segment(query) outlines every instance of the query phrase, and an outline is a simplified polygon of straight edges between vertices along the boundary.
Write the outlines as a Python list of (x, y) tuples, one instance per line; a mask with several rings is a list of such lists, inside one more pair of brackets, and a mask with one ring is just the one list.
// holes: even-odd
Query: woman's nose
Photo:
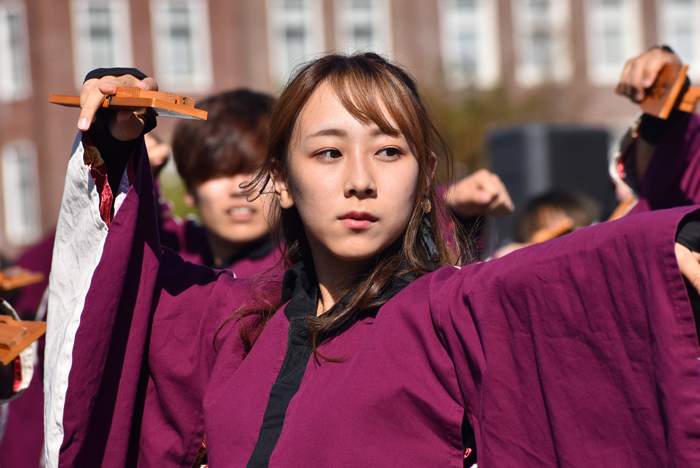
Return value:
[(377, 188), (372, 172), (372, 168), (369, 165), (368, 161), (364, 158), (359, 156), (348, 158), (346, 180), (344, 190), (346, 197), (357, 197), (362, 198), (375, 197)]

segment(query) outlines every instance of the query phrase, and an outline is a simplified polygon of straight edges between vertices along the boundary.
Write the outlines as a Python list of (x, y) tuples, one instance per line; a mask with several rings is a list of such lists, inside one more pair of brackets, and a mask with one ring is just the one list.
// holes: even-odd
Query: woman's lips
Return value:
[(343, 215), (339, 218), (343, 224), (352, 229), (366, 229), (368, 228), (379, 219), (367, 212), (352, 211)]
[(238, 221), (245, 221), (249, 220), (253, 217), (255, 212), (252, 208), (248, 207), (233, 207), (226, 211), (227, 213), (233, 220)]

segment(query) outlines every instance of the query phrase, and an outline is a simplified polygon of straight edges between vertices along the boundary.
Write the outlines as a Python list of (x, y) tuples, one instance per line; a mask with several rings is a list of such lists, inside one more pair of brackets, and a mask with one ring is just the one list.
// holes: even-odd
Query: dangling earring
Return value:
[(423, 195), (421, 202), (421, 207), (424, 214), (428, 214), (431, 212), (432, 208), (432, 204), (428, 196), (427, 195)]
[(423, 195), (421, 202), (421, 207), (423, 214), (420, 227), (421, 233), (421, 240), (431, 262), (438, 262), (440, 259), (440, 254), (436, 246), (432, 233), (432, 227), (428, 215), (432, 209), (432, 203), (427, 195)]

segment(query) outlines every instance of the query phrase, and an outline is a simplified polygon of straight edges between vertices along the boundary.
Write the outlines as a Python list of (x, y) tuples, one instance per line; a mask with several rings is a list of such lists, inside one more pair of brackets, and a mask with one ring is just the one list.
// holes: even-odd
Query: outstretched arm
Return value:
[(692, 309), (677, 265), (699, 274), (697, 262), (676, 257), (674, 241), (679, 221), (692, 209), (685, 208), (644, 213), (580, 230), (556, 240), (519, 250), (504, 258), (456, 270), (445, 268), (435, 273), (420, 294), (428, 294), (435, 329), (452, 361), (477, 439), (479, 461), (496, 466), (577, 464), (577, 460), (639, 466), (650, 463), (661, 466), (694, 466), (700, 462), (697, 446), (700, 394), (698, 383), (698, 345)]

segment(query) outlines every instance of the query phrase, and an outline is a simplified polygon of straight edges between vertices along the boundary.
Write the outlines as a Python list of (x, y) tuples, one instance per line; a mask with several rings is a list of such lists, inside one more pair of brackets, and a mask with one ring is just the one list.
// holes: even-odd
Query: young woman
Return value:
[[(690, 209), (651, 213), (582, 230), (558, 240), (525, 249), (495, 261), (458, 269), (436, 228), (440, 202), (434, 196), (434, 170), (447, 153), (407, 72), (372, 53), (349, 57), (329, 55), (306, 65), (284, 90), (271, 116), (266, 162), (250, 193), (276, 191), (289, 268), (280, 284), (270, 283), (251, 291), (251, 282), (185, 262), (158, 243), (150, 176), (141, 149), (142, 124), (134, 114), (124, 111), (110, 117), (107, 126), (89, 125), (106, 91), (122, 83), (156, 90), (155, 80), (122, 76), (86, 83), (79, 129), (89, 133), (70, 160), (51, 281), (51, 327), (47, 340), (47, 466), (192, 466), (206, 436), (210, 466), (461, 466), (476, 448), (481, 466), (692, 466), (699, 463), (700, 397), (697, 341), (692, 313), (678, 265), (693, 279), (700, 269), (689, 250), (675, 247), (676, 227)], [(109, 171), (127, 165), (111, 216), (105, 217), (88, 165), (103, 160)], [(105, 127), (118, 140), (98, 148), (89, 143), (110, 141), (99, 130)]]

